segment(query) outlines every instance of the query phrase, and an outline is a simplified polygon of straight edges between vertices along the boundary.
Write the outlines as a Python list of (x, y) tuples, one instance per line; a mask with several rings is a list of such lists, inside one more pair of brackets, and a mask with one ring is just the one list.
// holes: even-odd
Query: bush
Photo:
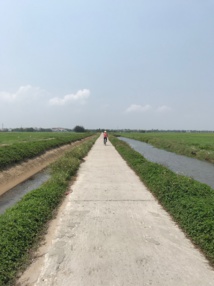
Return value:
[(85, 128), (81, 126), (78, 126), (74, 127), (74, 132), (85, 132)]

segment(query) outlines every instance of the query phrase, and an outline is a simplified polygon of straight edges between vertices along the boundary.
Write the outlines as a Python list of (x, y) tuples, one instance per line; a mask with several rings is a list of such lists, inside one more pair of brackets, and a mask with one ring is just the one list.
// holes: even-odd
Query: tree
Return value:
[(81, 126), (75, 126), (73, 130), (75, 131), (73, 132), (85, 132), (85, 128)]

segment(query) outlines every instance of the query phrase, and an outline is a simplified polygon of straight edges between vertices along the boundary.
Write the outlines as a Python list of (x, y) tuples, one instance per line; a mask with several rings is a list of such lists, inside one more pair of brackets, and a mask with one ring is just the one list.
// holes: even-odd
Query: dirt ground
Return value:
[(71, 144), (67, 145), (48, 151), (41, 156), (39, 156), (33, 159), (30, 159), (22, 163), (1, 172), (0, 173), (0, 195), (1, 195), (17, 185), (21, 183), (31, 177), (45, 168), (52, 163), (67, 151), (71, 149), (75, 146), (79, 144), (84, 140), (88, 140), (87, 139), (83, 139), (83, 140), (75, 142)]

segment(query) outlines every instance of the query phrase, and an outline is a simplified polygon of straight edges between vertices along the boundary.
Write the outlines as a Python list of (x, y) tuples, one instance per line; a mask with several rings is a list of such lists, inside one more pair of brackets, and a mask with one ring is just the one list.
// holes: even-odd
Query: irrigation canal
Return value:
[[(208, 185), (214, 189), (214, 165), (210, 163), (205, 162), (195, 159), (173, 153), (156, 148), (149, 144), (128, 138), (120, 137), (119, 139), (124, 141), (128, 143), (132, 148), (144, 156), (148, 160), (165, 166), (170, 169), (174, 172), (185, 176), (190, 177), (200, 182), (204, 183)], [(1, 196), (0, 197), (0, 214), (4, 213), (6, 209), (12, 206), (16, 203), (27, 193), (41, 186), (44, 182), (48, 180), (50, 176), (47, 170), (36, 174), (28, 180), (17, 186), (12, 189)]]
[(184, 176), (193, 178), (193, 179), (206, 184), (214, 189), (214, 164), (202, 161), (192, 158), (181, 155), (177, 155), (177, 154), (153, 147), (152, 145), (139, 141), (127, 138), (122, 137), (118, 138), (122, 140), (130, 145), (133, 149), (141, 154), (149, 161), (157, 163), (163, 165), (174, 172), (178, 174), (184, 175)]
[(46, 170), (36, 174), (29, 179), (24, 182), (13, 188), (7, 192), (0, 196), (0, 214), (4, 213), (7, 208), (11, 207), (21, 199), (24, 195), (40, 186), (51, 177), (49, 175), (47, 170)]

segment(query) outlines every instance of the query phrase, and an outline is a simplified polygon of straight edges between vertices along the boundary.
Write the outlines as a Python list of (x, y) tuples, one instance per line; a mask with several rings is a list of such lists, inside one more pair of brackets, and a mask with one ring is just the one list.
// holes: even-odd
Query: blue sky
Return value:
[(0, 123), (7, 127), (61, 127), (72, 128), (78, 124), (88, 128), (115, 129), (119, 128), (142, 129), (177, 129), (214, 130), (213, 110), (214, 104), (214, 0), (201, 1), (197, 0), (92, 0), (88, 1), (84, 0), (42, 0), (33, 1), (25, 0), (0, 0)]

